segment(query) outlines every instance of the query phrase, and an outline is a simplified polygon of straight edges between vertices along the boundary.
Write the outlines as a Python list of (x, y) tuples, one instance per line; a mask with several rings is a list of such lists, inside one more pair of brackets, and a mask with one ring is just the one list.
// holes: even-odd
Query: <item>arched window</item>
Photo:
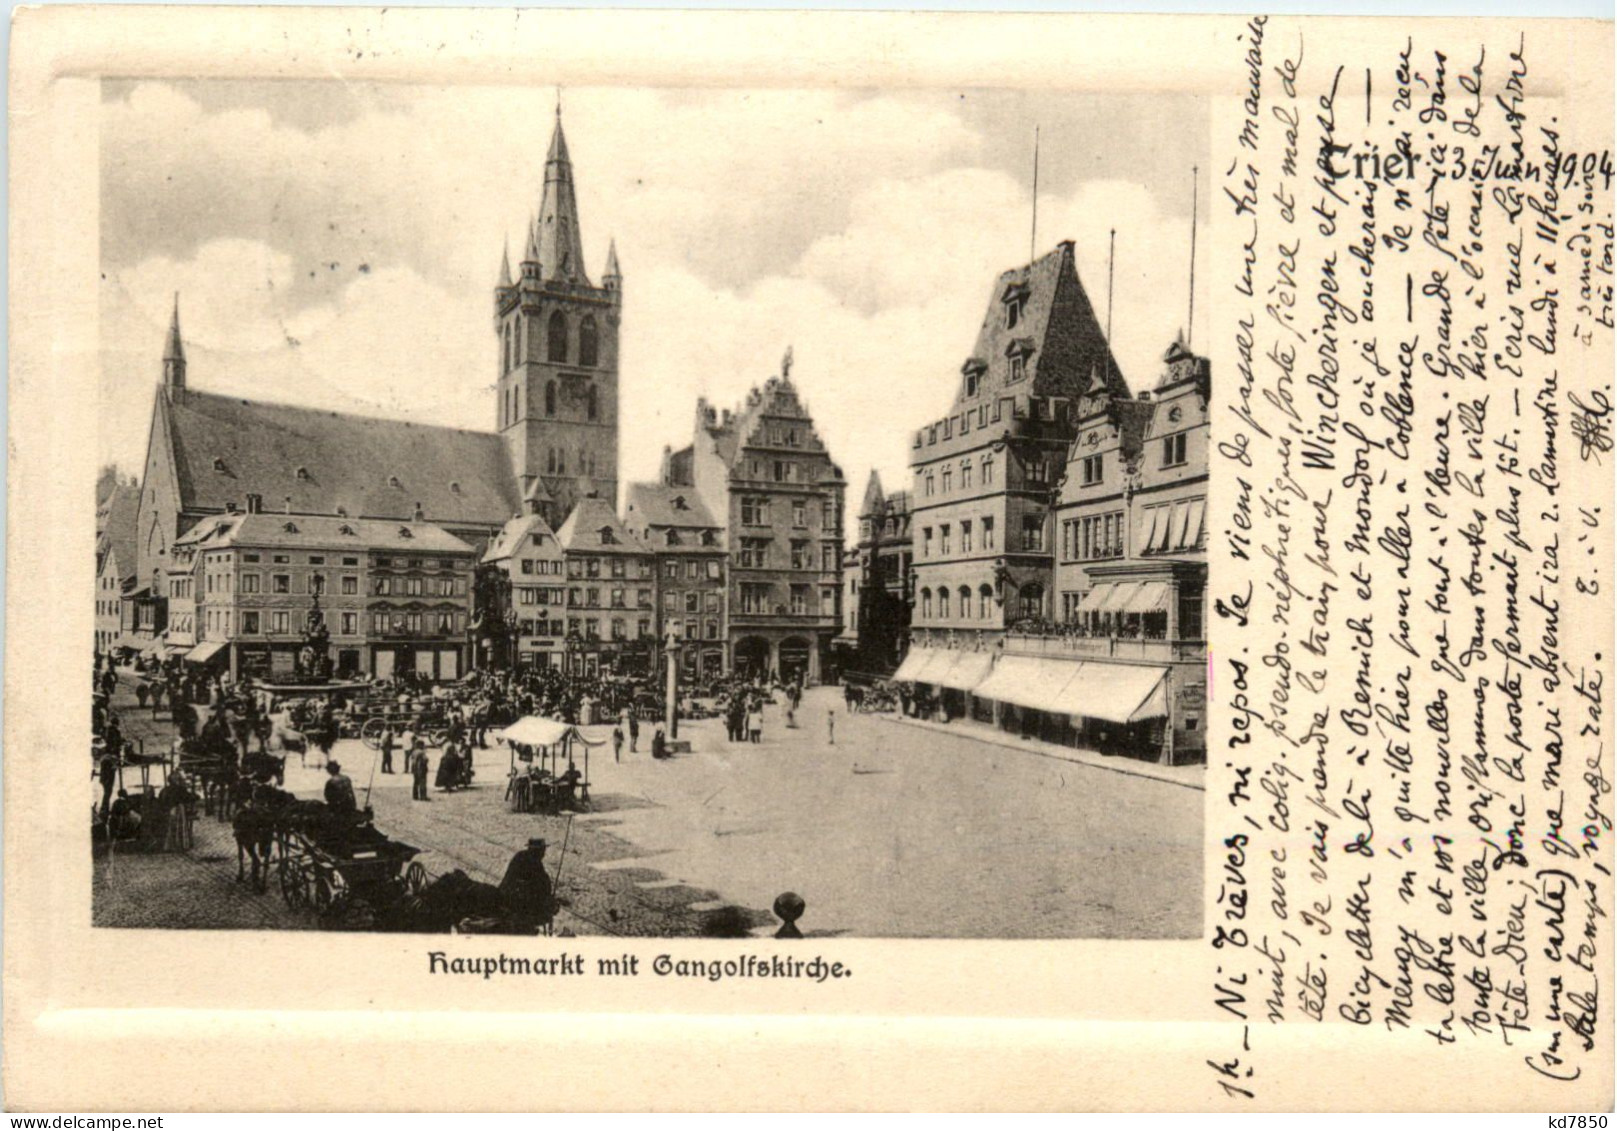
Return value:
[(565, 363), (567, 359), (568, 345), (568, 331), (566, 319), (562, 312), (556, 311), (551, 316), (548, 326), (548, 361), (558, 363)]
[(923, 619), (931, 619), (932, 615), (932, 594), (930, 588), (923, 588), (921, 592), (921, 606)]
[(950, 591), (946, 588), (940, 588), (937, 595), (938, 599), (938, 613), (940, 619), (949, 619), (951, 615), (950, 608)]
[(546, 386), (544, 397), (545, 412), (547, 416), (554, 416), (556, 413), (556, 404), (557, 390), (555, 381), (549, 381)]
[(598, 391), (596, 387), (592, 386), (588, 388), (587, 399), (587, 416), (590, 421), (595, 421), (598, 417), (599, 406), (598, 397)]
[(520, 365), (523, 360), (524, 319), (519, 318), (515, 320), (513, 355), (513, 365)]
[(557, 449), (557, 455), (556, 474), (566, 474), (566, 466), (565, 449)]
[(993, 592), (990, 586), (984, 584), (979, 587), (978, 594), (978, 618), (987, 621), (990, 617), (990, 609), (993, 598)]
[(512, 389), (513, 415), (513, 420), (517, 420), (521, 418), (521, 385), (514, 385)]
[(959, 611), (961, 619), (971, 619), (971, 592), (969, 586), (961, 585), (958, 591)]
[(984, 487), (993, 485), (994, 467), (994, 460), (992, 454), (986, 454), (982, 457), (981, 464), (981, 482)]
[(511, 368), (511, 325), (508, 321), (503, 328), (502, 336), (502, 360), (501, 373), (508, 373)]
[(1037, 583), (1030, 583), (1023, 586), (1020, 591), (1020, 617), (1024, 619), (1032, 619), (1041, 617), (1043, 612), (1043, 593), (1042, 586)]
[(557, 457), (556, 449), (552, 446), (547, 449), (547, 455), (546, 462), (547, 474), (556, 474), (556, 468)]
[(596, 366), (598, 362), (598, 342), (597, 325), (593, 316), (587, 316), (581, 321), (579, 343), (579, 364), (585, 366)]

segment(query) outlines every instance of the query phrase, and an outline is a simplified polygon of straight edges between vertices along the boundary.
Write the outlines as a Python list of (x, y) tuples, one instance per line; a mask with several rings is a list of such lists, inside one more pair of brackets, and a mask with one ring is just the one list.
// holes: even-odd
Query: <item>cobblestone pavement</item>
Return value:
[[(923, 727), (898, 726), (877, 716), (846, 716), (835, 688), (810, 692), (791, 729), (778, 708), (767, 709), (763, 744), (730, 744), (717, 720), (686, 722), (680, 730), (695, 751), (661, 763), (648, 758), (650, 727), (643, 729), (640, 751), (614, 764), (609, 743), (593, 748), (589, 770), (595, 811), (573, 818), (509, 812), (503, 798), (509, 755), (501, 746), (477, 752), (478, 780), (471, 790), (412, 803), (408, 776), (371, 773), (374, 754), (357, 741), (340, 742), (334, 751), (387, 835), (424, 849), (419, 861), (435, 876), (459, 868), (478, 880), (497, 883), (512, 853), (534, 835), (546, 838), (564, 906), (557, 928), (579, 934), (672, 935), (768, 933), (777, 923), (765, 910), (782, 890), (797, 890), (808, 902), (804, 933), (884, 937), (1198, 937), (1201, 929), (1202, 792), (1181, 785), (1126, 775)], [(118, 859), (113, 876), (126, 890), (113, 892), (98, 870), (96, 922), (146, 926), (170, 900), (177, 925), (309, 927), (310, 912), (289, 913), (274, 890), (262, 898), (236, 890), (233, 844), (226, 864), (199, 841), (199, 861)], [(291, 756), (286, 786), (301, 796), (318, 797), (325, 774)], [(130, 879), (130, 872), (149, 866), (175, 893), (136, 913), (127, 890), (161, 891), (165, 883)], [(827, 711), (836, 711), (836, 742), (828, 740)], [(604, 741), (611, 728), (593, 727), (585, 731)]]

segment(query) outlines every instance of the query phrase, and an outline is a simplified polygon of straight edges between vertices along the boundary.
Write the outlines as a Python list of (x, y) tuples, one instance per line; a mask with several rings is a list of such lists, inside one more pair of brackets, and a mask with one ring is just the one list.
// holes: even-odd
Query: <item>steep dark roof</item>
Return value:
[[(1101, 371), (1115, 395), (1128, 396), (1128, 389), (1112, 357), (1100, 325), (1077, 274), (1073, 246), (1069, 240), (1031, 264), (1002, 272), (993, 287), (984, 319), (970, 360), (986, 362), (988, 389), (1010, 392), (1024, 389), (1036, 395), (1077, 397), (1087, 389), (1092, 368)], [(1024, 380), (1008, 383), (1010, 355), (1032, 348)], [(1026, 301), (1015, 327), (1007, 326), (1005, 298), (1020, 295)], [(963, 388), (958, 399), (966, 400)]]
[[(719, 526), (697, 494), (694, 487), (645, 482), (629, 484), (627, 496), (627, 512), (635, 520), (635, 525), (666, 526), (688, 528), (715, 528)], [(682, 499), (685, 504), (682, 510), (677, 503)]]
[(118, 484), (98, 508), (97, 567), (101, 566), (105, 553), (109, 550), (115, 555), (120, 576), (127, 579), (135, 574), (137, 562), (137, 519), (139, 499), (139, 489), (125, 484)]
[[(643, 543), (618, 519), (610, 503), (597, 496), (586, 496), (575, 507), (572, 513), (556, 533), (557, 540), (564, 550), (578, 552), (643, 554), (649, 552)], [(599, 533), (604, 529), (610, 529), (613, 542), (603, 542)]]
[(206, 549), (228, 546), (261, 546), (335, 550), (384, 550), (423, 553), (469, 553), (473, 547), (431, 523), (370, 520), (312, 515), (258, 514), (233, 515), (205, 520), (184, 535), (176, 544), (194, 543)]
[(227, 502), (243, 507), (248, 490), (262, 494), (265, 510), (282, 510), (289, 495), (293, 512), (411, 519), (418, 503), (428, 522), (470, 522), (498, 527), (518, 508), (515, 479), (499, 435), (353, 415), (189, 391), (175, 398), (166, 406), (183, 509), (223, 510)]

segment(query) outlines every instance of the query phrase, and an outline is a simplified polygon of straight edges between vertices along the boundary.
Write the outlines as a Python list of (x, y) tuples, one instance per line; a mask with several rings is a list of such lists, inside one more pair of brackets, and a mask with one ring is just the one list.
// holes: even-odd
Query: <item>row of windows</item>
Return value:
[[(738, 553), (738, 564), (745, 568), (770, 568), (770, 551), (773, 541), (768, 538), (741, 538)], [(790, 568), (796, 570), (816, 570), (812, 543), (807, 540), (794, 540), (790, 542)], [(838, 568), (838, 548), (833, 544), (821, 544), (818, 568), (820, 572), (832, 572)]]
[[(975, 607), (973, 601), (974, 593), (970, 586), (962, 585), (955, 592), (944, 586), (934, 592), (930, 587), (922, 588), (919, 593), (920, 620), (951, 619), (988, 621), (993, 617), (994, 591), (988, 584), (982, 584), (975, 590)], [(1036, 583), (1029, 583), (1018, 592), (1014, 613), (1017, 618), (1032, 618), (1041, 616), (1043, 608), (1043, 587)]]
[(650, 559), (629, 559), (614, 557), (607, 559), (606, 573), (603, 574), (602, 559), (595, 557), (582, 558), (569, 558), (565, 566), (568, 578), (595, 578), (606, 576), (617, 579), (633, 576), (639, 579), (649, 580), (654, 577), (654, 562)]
[(740, 586), (741, 610), (744, 614), (769, 614), (789, 611), (791, 615), (834, 615), (838, 591), (836, 587), (822, 587), (818, 612), (811, 610), (812, 589), (809, 585), (793, 584), (789, 586), (788, 604), (783, 607), (775, 605), (774, 587), (766, 583), (744, 583)]
[[(934, 528), (924, 527), (922, 533), (922, 557), (933, 557), (935, 549), (938, 555), (947, 556), (953, 552), (952, 534), (953, 530), (952, 524), (943, 524), (937, 529), (938, 541), (934, 544)], [(981, 518), (981, 551), (991, 551), (995, 549), (995, 519), (989, 515)], [(974, 532), (973, 519), (959, 522), (960, 553), (974, 553)]]
[(1062, 554), (1064, 560), (1090, 561), (1120, 557), (1124, 555), (1125, 516), (1123, 510), (1062, 521)]
[(679, 613), (683, 604), (683, 611), (687, 613), (700, 613), (705, 606), (707, 613), (717, 613), (720, 609), (720, 594), (712, 591), (703, 592), (691, 590), (681, 594), (674, 592), (664, 592), (663, 597), (663, 608), (665, 613)]
[(563, 571), (563, 563), (559, 560), (545, 560), (521, 559), (520, 572), (524, 575), (561, 575)]
[(821, 466), (818, 462), (804, 463), (787, 459), (764, 460), (759, 458), (749, 458), (749, 478), (756, 480), (767, 478), (778, 483), (817, 482), (821, 472)]
[[(974, 419), (979, 430), (1002, 420), (1002, 410), (998, 402), (991, 405), (983, 404), (974, 409), (967, 409), (958, 417), (961, 436), (971, 433)], [(952, 438), (956, 419), (952, 416), (930, 426), (925, 430), (926, 444), (935, 445), (941, 438), (946, 441)], [(982, 389), (981, 380), (984, 370), (973, 370), (966, 374), (966, 397), (975, 397)], [(917, 431), (913, 447), (920, 448), (923, 442), (923, 432)]]
[[(923, 494), (927, 497), (934, 497), (938, 492), (938, 485), (941, 478), (941, 492), (946, 495), (952, 491), (955, 479), (954, 469), (948, 465), (938, 469), (929, 469), (924, 473), (922, 485)], [(994, 484), (995, 470), (995, 460), (992, 453), (984, 453), (978, 462), (979, 477), (982, 487), (989, 487)], [(974, 477), (973, 461), (968, 457), (959, 462), (959, 485), (961, 490), (972, 490)]]
[[(685, 561), (684, 575), (689, 580), (701, 580), (704, 576), (708, 580), (713, 581), (722, 580), (722, 570), (721, 563), (715, 560), (704, 561)], [(665, 560), (663, 564), (663, 575), (666, 580), (678, 580), (681, 575), (681, 563), (676, 560)]]
[(527, 605), (560, 605), (566, 598), (566, 592), (563, 588), (555, 587), (518, 587), (515, 591), (518, 604)]
[[(770, 496), (744, 495), (741, 499), (741, 520), (744, 525), (766, 526), (770, 524)], [(821, 499), (821, 524), (823, 532), (830, 533), (839, 528), (834, 498)], [(801, 497), (790, 500), (793, 527), (807, 528), (809, 524), (809, 502)]]
[[(507, 321), (502, 338), (502, 372), (508, 372), (522, 362), (531, 348), (531, 329), (527, 327), (528, 319), (517, 317)], [(559, 310), (552, 313), (547, 323), (546, 346), (546, 360), (552, 363), (565, 364), (569, 362), (570, 329), (565, 314)], [(591, 367), (599, 364), (599, 335), (597, 323), (593, 315), (586, 315), (579, 324), (577, 365)]]
[[(551, 445), (547, 448), (546, 461), (546, 474), (563, 475), (568, 474), (568, 454), (566, 449)], [(575, 474), (589, 476), (594, 476), (597, 472), (596, 454), (587, 448), (581, 447), (578, 452), (576, 461), (573, 465)], [(595, 419), (592, 411), (590, 419)]]
[[(628, 608), (628, 590), (613, 588), (607, 597), (609, 606), (602, 606), (602, 593), (599, 587), (575, 587), (570, 588), (567, 592), (569, 607), (595, 607)], [(635, 606), (641, 608), (652, 608), (652, 590), (639, 588), (636, 592)]]

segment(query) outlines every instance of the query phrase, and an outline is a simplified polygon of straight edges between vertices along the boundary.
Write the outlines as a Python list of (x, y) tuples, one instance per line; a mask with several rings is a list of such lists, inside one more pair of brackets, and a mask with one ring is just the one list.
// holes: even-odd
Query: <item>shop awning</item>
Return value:
[(893, 676), (894, 680), (902, 682), (936, 682), (929, 676), (945, 672), (953, 661), (953, 653), (946, 650), (920, 647), (916, 647), (911, 649)]
[(1115, 583), (1105, 601), (1098, 609), (1103, 612), (1120, 613), (1125, 611), (1141, 586), (1141, 582), (1126, 581)]
[(972, 691), (988, 676), (993, 660), (992, 654), (985, 652), (962, 652), (956, 652), (948, 669), (928, 673), (931, 682), (938, 686), (963, 691)]
[(185, 653), (185, 658), (189, 661), (200, 664), (205, 663), (226, 646), (227, 642), (223, 641), (206, 641), (195, 646)]
[(1113, 595), (1115, 584), (1107, 582), (1097, 584), (1085, 594), (1079, 603), (1077, 611), (1082, 612), (1101, 611)]
[(1146, 613), (1166, 610), (1169, 590), (1166, 582), (1150, 581), (1139, 583), (1121, 611), (1128, 613)]
[(1065, 690), (1079, 673), (1083, 665), (1075, 661), (1011, 655), (1002, 657), (989, 677), (976, 688), (974, 693), (980, 698), (993, 699), (1035, 709), (1060, 713), (1070, 713), (1064, 696)]
[(1084, 663), (1078, 678), (1068, 687), (1066, 713), (1125, 724), (1167, 716), (1166, 668), (1091, 661)]

